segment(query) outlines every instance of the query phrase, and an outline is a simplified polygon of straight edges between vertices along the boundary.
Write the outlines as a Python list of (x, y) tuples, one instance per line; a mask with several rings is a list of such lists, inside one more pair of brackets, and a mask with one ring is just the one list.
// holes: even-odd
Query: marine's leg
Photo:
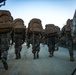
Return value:
[(69, 49), (70, 61), (74, 61), (74, 57), (73, 50), (74, 49), (70, 48)]
[(74, 56), (72, 55), (70, 55), (70, 61), (74, 61)]
[(37, 58), (39, 58), (39, 51), (37, 51)]
[(39, 57), (40, 47), (40, 43), (37, 47), (37, 51), (36, 49), (37, 53), (36, 57), (37, 56), (38, 59)]
[(19, 60), (21, 58), (21, 54), (22, 46), (20, 46), (19, 51)]
[(15, 50), (15, 55), (16, 55), (15, 59), (18, 59), (18, 51), (16, 47)]
[(34, 59), (36, 59), (36, 52), (33, 52)]
[(53, 57), (54, 51), (52, 46), (53, 45), (49, 46), (49, 57)]
[(34, 45), (32, 45), (32, 51), (34, 58), (35, 60), (36, 58), (36, 50)]
[(32, 51), (34, 58), (35, 60), (36, 58), (36, 52), (37, 51), (33, 50)]
[(52, 48), (53, 46), (52, 50), (51, 54), (52, 52), (52, 56), (54, 56), (55, 46), (55, 44), (53, 44)]
[(8, 65), (6, 61), (7, 59), (8, 52), (7, 51), (3, 51), (5, 52), (2, 52), (2, 62), (4, 66), (4, 69), (8, 70)]
[[(73, 50), (73, 46), (72, 45), (68, 46), (68, 48), (70, 57), (70, 61), (74, 61), (74, 57)], [(70, 44), (71, 44), (71, 43), (70, 42)]]

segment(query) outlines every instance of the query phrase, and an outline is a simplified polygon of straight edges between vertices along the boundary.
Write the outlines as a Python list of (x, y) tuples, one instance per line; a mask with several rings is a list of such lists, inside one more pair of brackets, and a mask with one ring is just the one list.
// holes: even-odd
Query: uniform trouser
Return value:
[(73, 55), (73, 49), (70, 45), (69, 47), (68, 45), (69, 55)]
[(0, 49), (1, 58), (5, 58), (7, 61), (8, 51), (7, 50), (3, 50), (1, 51)]
[(66, 44), (69, 51), (69, 55), (73, 55), (73, 45), (71, 40), (67, 40), (69, 41), (66, 41)]
[(17, 46), (19, 47), (15, 47), (15, 54), (19, 54), (21, 52), (22, 46)]
[(32, 53), (35, 53), (40, 51), (40, 45), (34, 46), (33, 44), (32, 47)]
[(48, 46), (49, 50), (48, 48), (49, 52), (54, 52), (55, 48), (55, 45), (53, 44), (48, 44)]

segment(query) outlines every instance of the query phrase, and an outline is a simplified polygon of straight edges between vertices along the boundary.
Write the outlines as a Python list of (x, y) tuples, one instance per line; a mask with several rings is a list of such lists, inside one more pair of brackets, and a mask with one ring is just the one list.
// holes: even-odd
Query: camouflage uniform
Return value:
[(40, 50), (40, 38), (39, 34), (35, 34), (34, 37), (34, 43), (32, 40), (32, 51), (34, 54), (37, 50), (38, 53)]
[(52, 34), (48, 34), (46, 37), (48, 48), (48, 50), (50, 54), (49, 56), (52, 57), (55, 49), (55, 36), (47, 36)]
[(36, 55), (38, 59), (39, 57), (40, 46), (41, 34), (39, 33), (34, 33), (36, 34), (31, 34), (30, 37), (30, 41), (32, 45), (32, 52), (34, 55), (34, 59), (36, 59)]
[(73, 42), (72, 37), (69, 33), (67, 36), (66, 34), (66, 45), (69, 51), (70, 59), (72, 62), (74, 60), (73, 55)]
[(57, 37), (55, 39), (55, 51), (57, 51), (59, 47), (58, 48), (60, 40), (60, 39), (61, 38)]
[(14, 37), (15, 47), (14, 45), (15, 49), (16, 59), (17, 59), (21, 58), (21, 54), (20, 54), (22, 47), (23, 42), (23, 38), (22, 34), (15, 34)]
[(0, 55), (1, 53), (1, 58), (4, 65), (4, 67), (7, 71), (8, 67), (7, 62), (6, 63), (8, 52), (8, 51), (10, 44), (10, 34), (6, 33), (2, 33), (4, 34), (0, 34), (0, 53), (1, 51)]

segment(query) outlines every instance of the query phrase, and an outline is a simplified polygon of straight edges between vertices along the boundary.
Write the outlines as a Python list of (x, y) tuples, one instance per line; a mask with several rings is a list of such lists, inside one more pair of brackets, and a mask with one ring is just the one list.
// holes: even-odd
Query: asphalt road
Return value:
[[(54, 52), (54, 56), (52, 57), (53, 58), (49, 57), (48, 47), (45, 45), (46, 46), (41, 45), (40, 54), (39, 52), (40, 58), (38, 59), (33, 59), (33, 57), (31, 45), (29, 49), (27, 49), (26, 44), (24, 44), (21, 52), (21, 57), (22, 55), (21, 59), (17, 60), (15, 59), (14, 46), (10, 47), (9, 51), (8, 52), (8, 58), (7, 63), (8, 61), (9, 69), (7, 70), (6, 71), (3, 67), (3, 65), (0, 60), (0, 75), (71, 75), (71, 74), (76, 67), (76, 50), (74, 50), (74, 55), (75, 61), (73, 62), (71, 62), (69, 58), (69, 54), (68, 49), (60, 47), (59, 46), (59, 50)], [(73, 75), (76, 75), (76, 71), (75, 74)]]

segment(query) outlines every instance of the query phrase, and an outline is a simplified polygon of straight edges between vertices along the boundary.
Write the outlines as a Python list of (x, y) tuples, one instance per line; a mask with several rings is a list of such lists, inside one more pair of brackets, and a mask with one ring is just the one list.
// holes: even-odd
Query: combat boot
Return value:
[(16, 54), (16, 58), (14, 59), (18, 59), (18, 54)]
[(49, 57), (53, 57), (53, 53), (55, 52), (51, 51)]
[(74, 59), (73, 55), (70, 55), (70, 61), (74, 61)]
[(2, 58), (2, 62), (4, 66), (4, 69), (7, 70), (8, 70), (8, 65), (5, 58)]

